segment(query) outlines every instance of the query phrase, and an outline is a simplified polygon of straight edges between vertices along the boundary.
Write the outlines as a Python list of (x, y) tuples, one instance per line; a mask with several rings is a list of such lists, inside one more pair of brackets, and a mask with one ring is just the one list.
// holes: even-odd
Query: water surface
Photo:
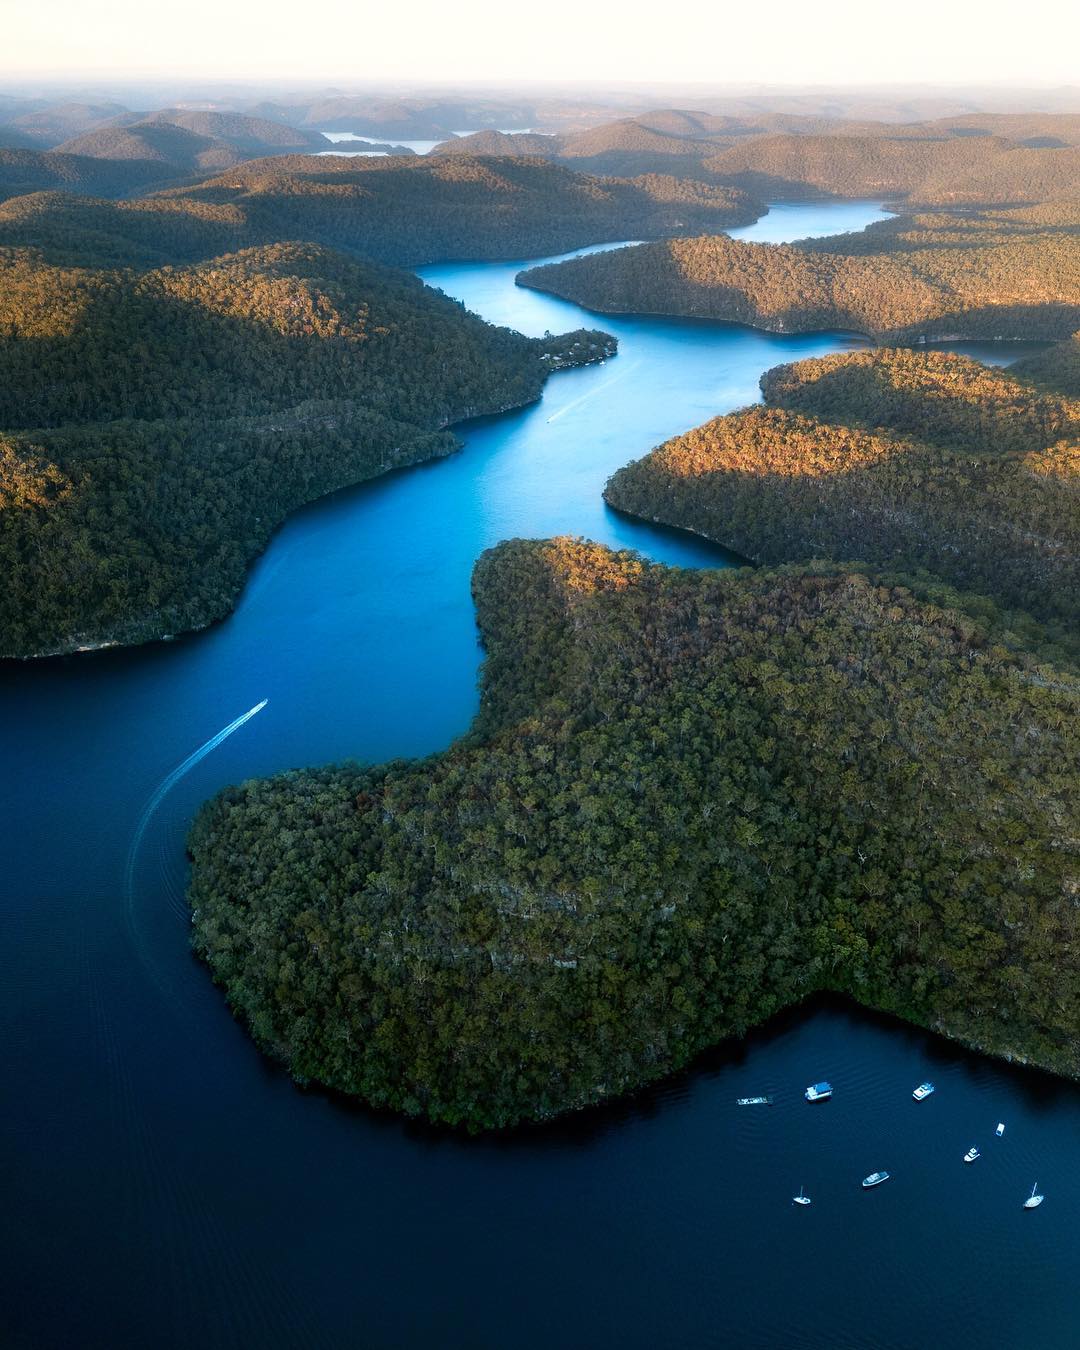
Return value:
[[(599, 495), (609, 473), (666, 437), (753, 398), (765, 367), (855, 344), (843, 335), (770, 336), (731, 326), (621, 318), (602, 321), (623, 343), (617, 359), (554, 377), (539, 405), (467, 427), (462, 454), (334, 497), (294, 515), (259, 562), (232, 618), (204, 634), (137, 650), (0, 668), (1, 1038), (5, 1049), (0, 1274), (5, 1346), (37, 1350), (137, 1347), (362, 1347), (366, 1350), (592, 1347), (770, 1347), (1075, 1346), (1080, 1091), (962, 1053), (918, 1033), (824, 1003), (632, 1101), (547, 1128), (470, 1142), (299, 1091), (259, 1056), (186, 946), (184, 832), (199, 802), (226, 783), (304, 763), (431, 753), (465, 729), (476, 707), (477, 644), (468, 581), (477, 553), (506, 536), (576, 532), (680, 565), (722, 566), (724, 556), (701, 541), (635, 524), (607, 512)], [(595, 322), (574, 306), (513, 286), (517, 263), (428, 267), (423, 276), (492, 319), (537, 334)], [(854, 229), (881, 214), (874, 206), (850, 203), (776, 209), (744, 237)], [(264, 698), (269, 702), (161, 793), (177, 766)], [(822, 1076), (836, 1084), (836, 1099), (816, 1109), (801, 1102), (801, 1088)], [(1036, 1180), (1048, 1194), (1042, 1210), (1026, 1215), (1020, 1204)], [(858, 1181), (879, 1167), (896, 1179), (866, 1195)], [(773, 1092), (775, 1106), (737, 1109), (735, 1097)], [(919, 1107), (909, 1093), (926, 1076), (939, 1091)], [(806, 1212), (789, 1204), (801, 1184), (815, 1200)], [(985, 1151), (973, 1168), (960, 1161), (972, 1142)]]

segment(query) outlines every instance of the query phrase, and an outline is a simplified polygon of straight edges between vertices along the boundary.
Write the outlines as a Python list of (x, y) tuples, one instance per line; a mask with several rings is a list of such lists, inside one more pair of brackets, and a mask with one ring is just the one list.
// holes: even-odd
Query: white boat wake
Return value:
[(173, 769), (161, 782), (149, 799), (141, 814), (128, 851), (125, 873), (125, 894), (128, 925), (145, 964), (153, 968), (143, 949), (138, 935), (134, 910), (134, 880), (138, 854), (150, 821), (168, 793), (185, 775), (236, 731), (267, 706), (268, 700), (264, 699), (220, 730)]
[(619, 372), (618, 374), (596, 386), (569, 403), (547, 418), (547, 423), (553, 423), (563, 416), (600, 392), (610, 387), (628, 376), (641, 365), (643, 361), (639, 360)]

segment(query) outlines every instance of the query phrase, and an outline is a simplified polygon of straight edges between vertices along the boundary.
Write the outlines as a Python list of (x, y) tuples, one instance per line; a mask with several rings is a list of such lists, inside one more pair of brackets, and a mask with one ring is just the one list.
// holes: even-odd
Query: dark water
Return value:
[[(925, 1036), (828, 1004), (794, 1017), (633, 1102), (499, 1140), (463, 1141), (301, 1092), (259, 1057), (188, 950), (183, 835), (196, 804), (225, 783), (302, 763), (431, 752), (465, 729), (473, 712), (478, 651), (467, 582), (478, 551), (506, 536), (577, 532), (687, 566), (723, 563), (706, 544), (613, 517), (599, 498), (607, 474), (667, 436), (753, 397), (763, 368), (848, 345), (841, 336), (771, 337), (728, 326), (617, 319), (622, 355), (604, 366), (555, 376), (539, 406), (470, 427), (461, 456), (340, 495), (293, 517), (258, 565), (233, 618), (206, 634), (142, 650), (0, 669), (1, 1082), (0, 1343), (5, 1347), (449, 1347), (768, 1347), (1075, 1346), (1077, 1339), (1080, 1090), (955, 1051)], [(514, 288), (512, 265), (432, 267), (425, 276), (492, 318), (535, 333), (580, 325), (579, 309)], [(747, 236), (789, 237), (864, 225), (876, 209), (851, 204), (778, 209)], [(263, 698), (269, 704), (170, 783), (175, 768)], [(836, 1099), (813, 1109), (799, 1099), (806, 1082), (831, 1078)], [(865, 1195), (858, 1180), (879, 1167), (896, 1179)], [(735, 1108), (737, 1095), (776, 1093), (773, 1107)], [(939, 1092), (919, 1107), (909, 1093), (927, 1075)], [(1035, 1180), (1048, 1196), (1035, 1214), (1020, 1207)], [(815, 1201), (806, 1211), (789, 1204), (802, 1183)], [(972, 1168), (960, 1158), (973, 1141), (985, 1152)]]

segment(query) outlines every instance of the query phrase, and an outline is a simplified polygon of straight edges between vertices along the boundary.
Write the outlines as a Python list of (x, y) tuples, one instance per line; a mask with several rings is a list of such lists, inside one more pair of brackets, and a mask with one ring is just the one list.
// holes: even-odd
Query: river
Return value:
[[(223, 1347), (484, 1350), (596, 1347), (770, 1347), (1075, 1346), (1080, 1089), (970, 1055), (922, 1034), (836, 1004), (815, 1004), (630, 1101), (541, 1129), (473, 1141), (370, 1113), (294, 1085), (258, 1054), (187, 947), (185, 832), (198, 803), (226, 783), (296, 765), (431, 753), (465, 730), (476, 706), (477, 640), (469, 594), (470, 569), (480, 550), (508, 536), (575, 532), (680, 565), (723, 566), (724, 556), (704, 542), (616, 517), (600, 500), (607, 475), (668, 436), (754, 398), (764, 368), (857, 343), (841, 335), (771, 336), (732, 326), (651, 319), (593, 319), (572, 305), (513, 286), (519, 263), (427, 267), (421, 275), (491, 319), (533, 334), (595, 324), (620, 336), (617, 359), (552, 377), (540, 404), (465, 427), (463, 453), (335, 496), (297, 513), (275, 537), (228, 621), (173, 643), (0, 668), (3, 940), (0, 950), (0, 1034), (3, 1046), (2, 1344), (19, 1350)], [(779, 207), (739, 236), (777, 239), (861, 227), (881, 214), (875, 205), (845, 204)], [(837, 1088), (832, 1103), (807, 1107), (801, 1089), (824, 1076)], [(929, 1076), (939, 1089), (924, 1105), (911, 1102), (911, 1087)], [(878, 1167), (895, 1179), (868, 1194), (857, 1183)], [(267, 704), (214, 747), (212, 738), (264, 699)], [(774, 1093), (773, 1106), (736, 1108), (736, 1096)], [(1034, 1214), (1020, 1204), (1037, 1180), (1048, 1198)], [(807, 1210), (789, 1204), (801, 1184), (814, 1198)], [(974, 1167), (960, 1161), (972, 1142), (984, 1149)]]

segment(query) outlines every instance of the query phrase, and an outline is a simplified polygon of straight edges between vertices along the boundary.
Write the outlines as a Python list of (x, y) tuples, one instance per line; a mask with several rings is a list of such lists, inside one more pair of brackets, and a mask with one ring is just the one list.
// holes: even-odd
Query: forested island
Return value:
[(320, 495), (404, 465), (447, 454), (459, 444), (447, 427), (468, 418), (536, 400), (550, 369), (604, 358), (615, 350), (613, 340), (593, 331), (537, 340), (490, 326), (408, 274), (351, 259), (314, 244), (280, 244), (226, 255), (194, 266), (145, 270), (50, 265), (31, 249), (0, 250), (0, 560), (7, 583), (0, 594), (0, 655), (29, 656), (109, 643), (138, 642), (202, 626), (229, 612), (249, 563), (288, 512)]
[(989, 607), (933, 583), (884, 581), (855, 566), (684, 572), (570, 539), (505, 543), (480, 558), (473, 587), (486, 649), (480, 716), (468, 737), (429, 761), (300, 771), (228, 789), (201, 811), (190, 838), (194, 945), (261, 1046), (301, 1081), (316, 1080), (375, 1105), (474, 1130), (542, 1118), (608, 1098), (677, 1069), (701, 1050), (817, 990), (838, 990), (987, 1051), (1080, 1074), (1076, 841), (1079, 685), (1075, 676), (1023, 654)]
[(897, 343), (954, 338), (1063, 338), (1080, 328), (1080, 202), (1060, 202), (1037, 207), (983, 213), (970, 217), (916, 215), (853, 234), (784, 245), (739, 242), (722, 235), (675, 239), (585, 256), (524, 271), (518, 283), (557, 295), (600, 313), (658, 313), (739, 322), (781, 333), (845, 328)]
[(774, 564), (810, 559), (859, 560), (903, 572), (929, 574), (1039, 620), (1044, 630), (1034, 634), (1022, 616), (1015, 621), (1034, 645), (1051, 639), (1076, 657), (1080, 648), (1080, 400), (1044, 390), (1009, 373), (957, 355), (888, 349), (835, 355), (771, 369), (761, 380), (766, 404), (724, 416), (672, 440), (614, 475), (605, 491), (606, 501), (622, 510), (703, 534), (757, 563)]

